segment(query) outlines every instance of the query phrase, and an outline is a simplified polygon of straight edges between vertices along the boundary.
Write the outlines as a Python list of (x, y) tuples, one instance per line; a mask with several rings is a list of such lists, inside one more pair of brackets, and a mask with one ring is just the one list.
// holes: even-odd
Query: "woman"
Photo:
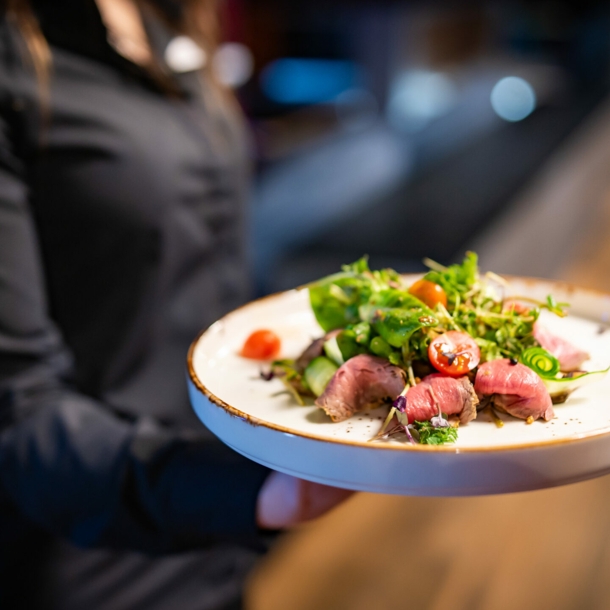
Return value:
[[(219, 445), (192, 415), (184, 387), (185, 350), (197, 331), (245, 299), (246, 291), (243, 238), (243, 195), (246, 183), (244, 144), (234, 104), (207, 73), (214, 40), (213, 6), (207, 1), (158, 0), (137, 6), (130, 0), (6, 0), (0, 27), (0, 418), (0, 576), (3, 607), (36, 609), (239, 608), (240, 585), (261, 544), (260, 528), (282, 528), (325, 512), (346, 493), (270, 472)], [(190, 35), (191, 55), (187, 67), (164, 53), (175, 35)]]

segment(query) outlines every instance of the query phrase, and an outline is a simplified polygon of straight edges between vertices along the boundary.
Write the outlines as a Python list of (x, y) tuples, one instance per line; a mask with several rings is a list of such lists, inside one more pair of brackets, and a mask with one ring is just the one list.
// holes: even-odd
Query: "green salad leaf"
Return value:
[(361, 321), (358, 310), (361, 305), (367, 302), (373, 291), (372, 281), (367, 277), (349, 272), (332, 276), (309, 287), (309, 293), (311, 306), (316, 319), (322, 328), (327, 332), (334, 329), (343, 328), (350, 324), (356, 324)]
[(389, 345), (397, 348), (401, 348), (409, 343), (414, 333), (419, 330), (437, 325), (439, 321), (433, 316), (428, 314), (424, 309), (414, 310), (398, 308), (377, 308), (372, 320), (372, 325), (375, 330)]
[(472, 291), (476, 286), (479, 279), (478, 264), (478, 256), (473, 252), (467, 252), (464, 261), (460, 264), (455, 264), (448, 267), (444, 267), (428, 259), (424, 262), (433, 267), (424, 277), (424, 279), (438, 284), (444, 289), (447, 296), (450, 309), (460, 300), (463, 300), (464, 295)]

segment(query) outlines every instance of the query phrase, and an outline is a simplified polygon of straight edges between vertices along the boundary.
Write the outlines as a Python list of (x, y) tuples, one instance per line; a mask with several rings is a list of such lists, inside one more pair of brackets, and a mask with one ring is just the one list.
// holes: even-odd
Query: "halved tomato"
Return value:
[(455, 331), (448, 331), (434, 339), (430, 344), (428, 350), (428, 355), (431, 363), (438, 371), (451, 376), (460, 376), (464, 375), (477, 366), (480, 360), (480, 349), (472, 337), (466, 333)]
[(440, 285), (425, 279), (421, 279), (412, 284), (408, 291), (408, 292), (417, 298), (433, 310), (439, 302), (445, 307), (447, 306), (447, 296), (444, 290)]
[(260, 329), (252, 333), (246, 340), (240, 352), (241, 356), (252, 359), (265, 360), (270, 360), (276, 358), (280, 352), (281, 344), (281, 340), (273, 331), (265, 329)]

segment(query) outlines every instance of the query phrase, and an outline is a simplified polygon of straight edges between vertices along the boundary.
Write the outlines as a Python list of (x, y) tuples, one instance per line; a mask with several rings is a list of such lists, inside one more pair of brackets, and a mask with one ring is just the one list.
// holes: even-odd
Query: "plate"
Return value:
[[(260, 376), (261, 364), (237, 355), (246, 337), (255, 329), (272, 328), (282, 339), (282, 357), (296, 357), (313, 339), (323, 334), (309, 307), (307, 290), (293, 290), (257, 300), (232, 312), (204, 331), (193, 343), (188, 355), (188, 383), (192, 406), (203, 423), (226, 444), (247, 457), (273, 469), (316, 482), (355, 490), (404, 495), (451, 496), (492, 494), (531, 490), (575, 482), (610, 473), (610, 376), (576, 391), (564, 404), (555, 406), (556, 417), (549, 422), (538, 421), (531, 424), (505, 416), (503, 428), (498, 428), (484, 415), (460, 428), (457, 443), (438, 447), (414, 445), (400, 440), (370, 442), (384, 420), (388, 408), (357, 414), (345, 422), (333, 423), (317, 406), (298, 406), (279, 380), (264, 381)], [(610, 295), (555, 282), (528, 278), (509, 278), (508, 294), (544, 299), (549, 294), (571, 304), (569, 317), (560, 319), (543, 311), (542, 320), (549, 329), (588, 351), (592, 357), (584, 366), (589, 370), (605, 369), (610, 363), (610, 331), (605, 328), (610, 319)]]

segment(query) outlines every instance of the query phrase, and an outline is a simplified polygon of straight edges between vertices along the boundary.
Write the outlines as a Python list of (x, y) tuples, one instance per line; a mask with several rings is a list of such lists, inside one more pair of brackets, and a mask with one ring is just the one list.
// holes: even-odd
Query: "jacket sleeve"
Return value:
[(0, 494), (37, 525), (80, 546), (99, 546), (159, 552), (196, 548), (220, 539), (256, 539), (255, 508), (256, 496), (269, 471), (235, 453), (218, 442), (177, 433), (148, 418), (132, 422), (118, 417), (106, 406), (77, 392), (69, 382), (73, 362), (60, 334), (47, 313), (43, 274), (35, 230), (19, 160), (11, 152), (6, 132), (0, 129)]

